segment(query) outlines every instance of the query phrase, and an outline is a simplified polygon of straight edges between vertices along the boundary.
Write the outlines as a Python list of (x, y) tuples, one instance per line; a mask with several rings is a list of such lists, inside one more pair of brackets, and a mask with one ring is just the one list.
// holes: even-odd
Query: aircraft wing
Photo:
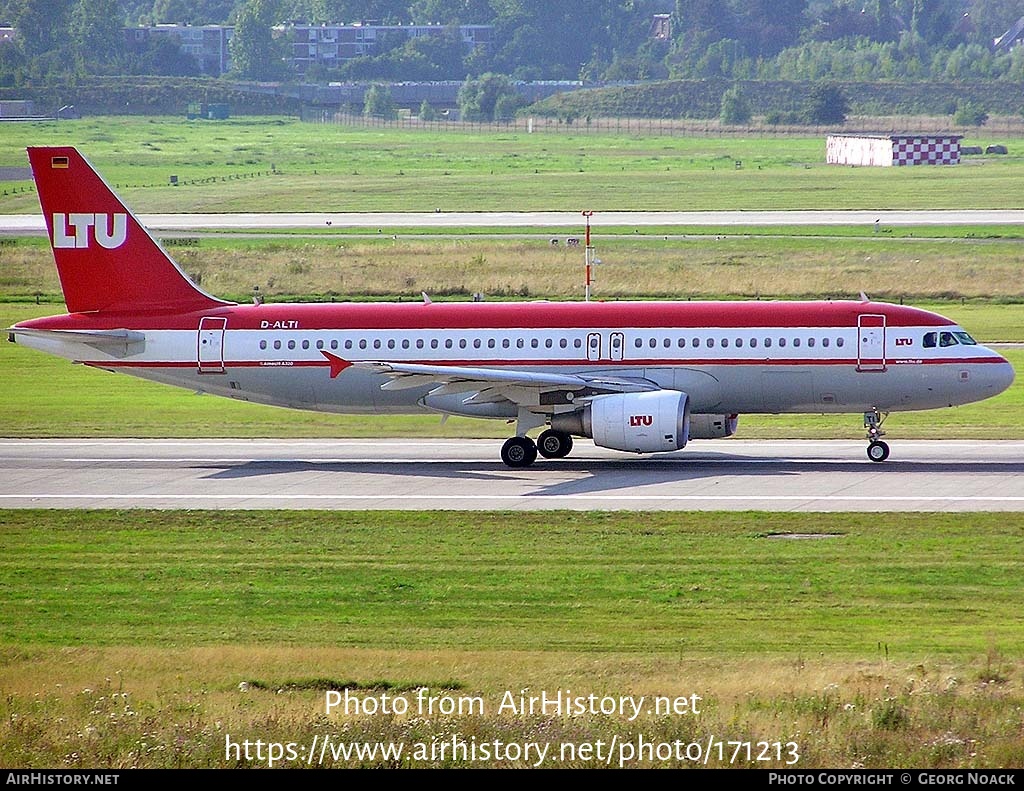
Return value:
[(498, 400), (507, 400), (517, 403), (535, 400), (531, 398), (523, 398), (523, 390), (532, 395), (561, 391), (584, 397), (600, 394), (657, 390), (658, 386), (645, 379), (596, 375), (544, 373), (506, 370), (498, 368), (411, 364), (388, 362), (366, 361), (353, 363), (355, 367), (375, 371), (388, 377), (389, 381), (382, 385), (383, 390), (395, 390), (435, 385), (429, 394), (435, 396), (463, 393), (472, 394), (465, 403), (479, 403)]

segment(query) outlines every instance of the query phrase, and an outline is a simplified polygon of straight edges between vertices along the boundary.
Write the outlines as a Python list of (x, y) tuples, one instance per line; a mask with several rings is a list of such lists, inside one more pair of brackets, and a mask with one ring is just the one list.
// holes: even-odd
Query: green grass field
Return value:
[[(1024, 555), (1024, 522), (1015, 514), (928, 515), (676, 514), (418, 513), (5, 512), (0, 512), (4, 552), (0, 562), (0, 690), (5, 700), (0, 727), (0, 766), (234, 766), (224, 755), (225, 737), (308, 742), (313, 735), (405, 742), (451, 737), (582, 742), (603, 738), (779, 740), (799, 744), (800, 766), (1019, 766), (1024, 759), (1020, 646), (1024, 631), (1021, 566)], [(505, 690), (701, 697), (699, 716), (511, 716), (496, 711)], [(422, 685), (438, 695), (478, 696), (487, 703), (483, 716), (324, 716), (324, 689), (344, 686), (363, 697), (412, 695)], [(629, 765), (685, 766), (686, 761), (654, 760)]]
[[(999, 140), (1017, 154), (973, 161), (954, 168), (841, 168), (825, 165), (823, 138), (728, 139), (606, 135), (478, 134), (366, 129), (302, 123), (294, 120), (237, 118), (224, 122), (189, 122), (182, 119), (94, 118), (77, 121), (7, 125), (0, 147), (0, 166), (24, 166), (27, 145), (70, 144), (78, 146), (137, 211), (377, 211), (598, 210), (774, 209), (797, 208), (1010, 208), (1022, 206), (1017, 185), (1024, 174), (1024, 147), (1016, 140)], [(22, 181), (0, 189), (0, 213), (33, 212), (36, 198)], [(173, 174), (183, 186), (168, 186)], [(993, 142), (967, 139), (964, 144)]]

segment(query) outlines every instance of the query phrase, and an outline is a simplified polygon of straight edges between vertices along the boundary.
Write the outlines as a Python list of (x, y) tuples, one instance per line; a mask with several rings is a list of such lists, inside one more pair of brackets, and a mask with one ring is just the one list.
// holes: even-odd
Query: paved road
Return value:
[[(400, 228), (516, 227), (582, 227), (583, 221), (579, 212), (476, 212), (393, 213), (344, 213), (168, 214), (139, 215), (143, 224), (155, 231), (181, 232), (211, 230), (287, 230), (318, 229), (327, 227), (379, 229)], [(592, 217), (593, 228), (599, 231), (602, 226), (737, 226), (802, 226), (873, 225), (877, 220), (883, 226), (962, 225), (1024, 224), (1024, 210), (866, 211), (829, 211), (798, 210), (790, 211), (622, 212), (601, 212)], [(44, 230), (42, 215), (0, 215), (0, 235), (41, 234)]]
[(697, 441), (682, 452), (652, 457), (637, 457), (600, 449), (582, 440), (569, 460), (540, 462), (526, 470), (511, 470), (499, 463), (498, 440), (0, 440), (0, 507), (65, 508), (225, 508), (422, 509), (558, 509), (856, 511), (1024, 511), (1024, 442), (904, 441), (895, 438), (892, 459), (883, 465), (867, 462), (862, 441)]

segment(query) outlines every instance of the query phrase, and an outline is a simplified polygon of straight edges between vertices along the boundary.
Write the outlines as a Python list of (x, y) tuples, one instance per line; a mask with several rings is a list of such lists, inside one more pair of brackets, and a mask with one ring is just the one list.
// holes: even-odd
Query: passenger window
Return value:
[[(635, 347), (638, 349), (642, 348), (643, 342), (641, 338), (637, 338), (635, 341)], [(592, 339), (591, 343), (592, 347), (596, 345), (593, 339)]]
[(463, 338), (459, 340), (459, 348), (464, 350), (467, 346), (467, 340)]
[[(344, 344), (344, 349), (348, 350), (352, 349), (352, 340), (346, 340)], [(337, 341), (333, 340), (332, 339), (331, 346), (332, 350), (337, 348)]]
[(387, 341), (387, 348), (390, 349), (394, 349), (395, 347), (395, 340), (391, 339)]
[(772, 346), (772, 340), (771, 338), (767, 338), (764, 340), (764, 344), (765, 348), (768, 348)]
[(560, 348), (564, 349), (568, 347), (568, 340), (565, 338), (561, 338), (560, 341)]
[(665, 349), (670, 348), (671, 344), (671, 340), (669, 338), (665, 338), (663, 342), (663, 345)]
[(380, 349), (381, 347), (381, 342), (378, 338), (373, 341), (373, 348), (376, 349)]
[(836, 341), (836, 346), (839, 347), (843, 347), (844, 343), (844, 339), (840, 337)]
[(807, 342), (808, 347), (812, 347), (813, 348), (816, 344), (816, 339), (814, 338), (809, 338)]
[(735, 341), (735, 345), (738, 349), (739, 348), (743, 346), (743, 339), (738, 337)]
[(756, 338), (752, 338), (750, 341), (750, 346), (751, 348), (755, 348), (758, 346), (758, 342)]
[(548, 348), (552, 348), (553, 344), (553, 340), (551, 338), (547, 338), (545, 341), (545, 347)]
[(436, 339), (432, 339), (430, 343), (431, 350), (432, 349), (437, 349), (439, 345), (439, 341)]
[(325, 345), (323, 340), (317, 340), (316, 343), (316, 347), (319, 351), (320, 350), (324, 349), (324, 345)]
[(696, 338), (692, 338), (691, 345), (694, 349), (698, 347), (700, 342), (699, 338), (694, 337)]
[(496, 343), (495, 339), (491, 338), (489, 339), (488, 340), (488, 344), (487, 344), (489, 349), (494, 349), (496, 345)]
[(656, 348), (657, 344), (657, 340), (654, 338), (650, 338), (649, 341), (649, 347), (653, 349)]
[(713, 348), (715, 344), (715, 342), (713, 338), (708, 338), (706, 341), (706, 346), (709, 348)]
[(477, 349), (481, 348), (482, 343), (480, 339), (478, 338), (473, 340), (473, 345), (475, 349)]
[(830, 344), (830, 339), (826, 337), (822, 339), (822, 346), (827, 348)]
[(801, 345), (801, 339), (796, 337), (793, 341), (793, 346), (796, 347), (800, 347)]
[(729, 340), (723, 338), (721, 342), (721, 346), (726, 349), (729, 345)]
[(405, 339), (402, 342), (402, 349), (408, 349), (410, 348), (410, 344), (409, 340)]
[(510, 340), (506, 338), (502, 340), (502, 347), (506, 349), (510, 348), (511, 342), (510, 344)]
[(785, 347), (786, 345), (786, 339), (784, 338), (780, 338), (778, 342), (779, 347)]
[(534, 348), (538, 348), (539, 346), (539, 340), (535, 338), (531, 339), (531, 347)]
[(453, 348), (453, 341), (450, 339), (446, 339), (445, 342), (445, 348), (449, 349)]
[(289, 340), (287, 345), (289, 350), (294, 350), (296, 347), (296, 342), (293, 340)]
[(523, 338), (518, 338), (516, 341), (516, 346), (521, 349), (525, 347), (525, 342)]
[(259, 348), (262, 350), (266, 350), (268, 345), (266, 340), (261, 340), (259, 344)]
[(279, 340), (275, 340), (273, 344), (275, 350), (280, 350), (282, 346), (281, 341)]

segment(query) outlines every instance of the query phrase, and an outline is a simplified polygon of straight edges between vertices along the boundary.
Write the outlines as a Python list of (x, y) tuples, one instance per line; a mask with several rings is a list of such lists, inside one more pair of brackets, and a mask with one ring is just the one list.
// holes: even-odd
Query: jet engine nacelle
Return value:
[(738, 414), (725, 415), (690, 414), (689, 439), (714, 439), (732, 436), (737, 432)]
[(595, 445), (623, 451), (643, 453), (678, 450), (685, 446), (689, 438), (689, 399), (686, 393), (672, 390), (597, 396), (581, 411), (553, 416), (551, 426), (554, 430), (593, 438)]

